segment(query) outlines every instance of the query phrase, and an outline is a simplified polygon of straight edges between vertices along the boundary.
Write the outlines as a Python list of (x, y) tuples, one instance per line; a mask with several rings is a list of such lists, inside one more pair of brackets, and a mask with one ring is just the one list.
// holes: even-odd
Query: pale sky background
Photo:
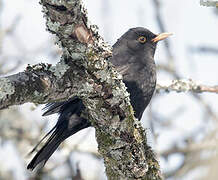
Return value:
[[(199, 0), (164, 0), (161, 8), (162, 18), (165, 24), (166, 30), (174, 34), (170, 39), (171, 47), (174, 57), (176, 68), (183, 78), (189, 78), (207, 85), (218, 85), (218, 79), (217, 71), (218, 64), (218, 60), (216, 55), (202, 54), (195, 55), (189, 53), (188, 47), (195, 47), (202, 45), (214, 47), (218, 47), (218, 37), (217, 33), (218, 27), (218, 17), (214, 15), (213, 8), (204, 7), (199, 5)], [(13, 43), (9, 37), (4, 40), (4, 52), (12, 56), (23, 56), (22, 50), (29, 50), (25, 56), (31, 64), (42, 62), (53, 62), (46, 53), (47, 48), (54, 48), (53, 44), (49, 47), (46, 43), (51, 37), (45, 29), (45, 21), (41, 12), (41, 7), (37, 1), (29, 0), (21, 0), (17, 1), (11, 0), (4, 0), (4, 6), (2, 14), (0, 16), (0, 25), (4, 27), (10, 26), (16, 16), (20, 16), (21, 20), (17, 27), (15, 38), (19, 38), (20, 44), (18, 49)], [(139, 0), (135, 1), (129, 0), (110, 0), (106, 1), (98, 0), (85, 0), (91, 22), (98, 25), (100, 29), (100, 33), (111, 45), (125, 32), (130, 28), (138, 26), (142, 26), (147, 28), (156, 33), (160, 33), (155, 19), (155, 15), (152, 0)], [(201, 127), (202, 110), (198, 105), (196, 101), (187, 94), (181, 93), (164, 94), (164, 95), (156, 100), (153, 105), (157, 110), (160, 115), (166, 116), (170, 114), (179, 106), (185, 105), (185, 109), (183, 114), (175, 118), (173, 129), (154, 129), (160, 134), (156, 147), (152, 143), (152, 137), (149, 141), (156, 151), (166, 148), (172, 144), (185, 134), (189, 134), (196, 128)], [(218, 95), (214, 94), (205, 93), (200, 96), (205, 98), (207, 103), (212, 104), (213, 110), (218, 113)], [(0, 150), (0, 161), (6, 162), (6, 158), (10, 156), (14, 157), (14, 152), (11, 144)], [(161, 41), (157, 49), (155, 57), (156, 63), (161, 63), (166, 61), (166, 55)], [(180, 163), (180, 156), (170, 158), (168, 163), (161, 159), (161, 163), (162, 169), (167, 168), (172, 168)], [(81, 147), (96, 150), (96, 145), (93, 128), (90, 134), (90, 139), (82, 143)], [(39, 108), (33, 112), (25, 109), (27, 116), (31, 116), (37, 121), (41, 121), (41, 112)], [(96, 170), (101, 165), (92, 159), (93, 166), (88, 167), (88, 173), (98, 173), (101, 178), (103, 173)], [(86, 157), (81, 157), (75, 154), (73, 158), (80, 159), (80, 166), (83, 172), (87, 167)], [(22, 168), (18, 167), (17, 172), (17, 179), (25, 179), (25, 174)], [(166, 74), (160, 73), (158, 76), (158, 81), (165, 81), (172, 78)], [(70, 138), (71, 143), (76, 143), (80, 136), (86, 132), (82, 132)], [(37, 48), (43, 48), (43, 53), (36, 56), (33, 51)], [(143, 124), (145, 128), (149, 128), (146, 122), (147, 115), (145, 111)], [(14, 159), (10, 159), (7, 163), (9, 168), (13, 166)], [(19, 70), (22, 71), (28, 64), (24, 64)], [(187, 176), (186, 180), (191, 179), (191, 176)], [(33, 113), (40, 116), (33, 117)], [(6, 157), (4, 152), (8, 152)], [(25, 158), (25, 154), (24, 156), (19, 158)], [(91, 174), (87, 175), (91, 178)]]

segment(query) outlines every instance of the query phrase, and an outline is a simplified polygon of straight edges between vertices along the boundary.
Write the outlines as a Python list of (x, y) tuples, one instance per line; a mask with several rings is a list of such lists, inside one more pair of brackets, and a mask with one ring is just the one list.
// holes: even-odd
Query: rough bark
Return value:
[(86, 111), (82, 114), (91, 121), (96, 130), (96, 135), (99, 151), (104, 159), (108, 179), (114, 180), (119, 179), (162, 179), (158, 162), (151, 148), (147, 145), (146, 134), (139, 121), (133, 115), (133, 111), (129, 99), (129, 95), (126, 91), (126, 88), (122, 81), (122, 78), (107, 61), (111, 54), (110, 47), (103, 42), (102, 38), (98, 35), (96, 26), (90, 25), (87, 18), (87, 14), (80, 0), (40, 0), (42, 5), (48, 31), (56, 35), (57, 39), (57, 44), (63, 49), (63, 53), (59, 63), (55, 66), (48, 64), (39, 64), (32, 66), (28, 66), (25, 71), (11, 76), (5, 77), (0, 79), (0, 108), (4, 108), (16, 104), (22, 104), (26, 102), (45, 103), (55, 101), (65, 100), (74, 96), (77, 96), (82, 99), (86, 107)]

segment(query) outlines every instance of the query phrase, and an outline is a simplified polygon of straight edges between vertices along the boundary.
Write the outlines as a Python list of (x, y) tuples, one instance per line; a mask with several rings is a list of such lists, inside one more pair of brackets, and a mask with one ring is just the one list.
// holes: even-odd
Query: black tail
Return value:
[(37, 153), (29, 164), (28, 163), (27, 169), (29, 169), (33, 170), (38, 164), (42, 163), (42, 167), (43, 166), (58, 147), (65, 139), (79, 131), (90, 126), (90, 124), (86, 122), (81, 122), (81, 123), (77, 125), (71, 129), (67, 129), (67, 127), (63, 126), (62, 127), (60, 126), (57, 128), (55, 130), (51, 135), (45, 144)]
[[(40, 142), (44, 139), (50, 134), (52, 134), (50, 136), (44, 145), (37, 153), (29, 164), (28, 163), (27, 169), (29, 169), (33, 170), (38, 164), (42, 164), (42, 166), (43, 166), (58, 147), (65, 139), (81, 130), (90, 126), (90, 122), (87, 120), (78, 116), (80, 115), (83, 108), (83, 106), (81, 101), (76, 102), (78, 103), (67, 102), (69, 103), (63, 103), (61, 109), (62, 110), (57, 113), (61, 113), (57, 123), (54, 128), (50, 131), (46, 135)], [(40, 143), (38, 143), (32, 152), (36, 149), (39, 144)]]

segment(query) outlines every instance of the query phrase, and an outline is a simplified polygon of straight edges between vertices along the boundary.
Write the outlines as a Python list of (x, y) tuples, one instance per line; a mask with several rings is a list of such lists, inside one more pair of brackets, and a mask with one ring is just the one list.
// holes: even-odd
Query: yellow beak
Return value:
[(166, 33), (162, 33), (158, 35), (150, 41), (155, 42), (157, 42), (161, 40), (165, 39), (170, 36), (172, 35), (172, 33), (168, 33), (164, 32)]

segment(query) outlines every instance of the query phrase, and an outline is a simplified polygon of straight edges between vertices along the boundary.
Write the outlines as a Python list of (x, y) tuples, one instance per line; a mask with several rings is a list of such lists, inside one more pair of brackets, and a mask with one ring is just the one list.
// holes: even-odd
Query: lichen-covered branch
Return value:
[(218, 7), (218, 1), (216, 0), (200, 0), (200, 5), (211, 7), (213, 6), (214, 7)]
[(167, 92), (175, 91), (178, 92), (186, 92), (201, 93), (205, 92), (214, 93), (218, 93), (218, 86), (210, 86), (201, 84), (190, 79), (183, 79), (179, 80), (174, 80), (167, 82), (159, 82), (157, 85), (157, 91), (161, 91), (163, 90)]
[(134, 114), (129, 100), (129, 95), (126, 91), (126, 88), (122, 81), (122, 77), (118, 74), (107, 60), (111, 55), (110, 47), (104, 43), (102, 39), (98, 34), (96, 26), (90, 25), (85, 8), (80, 0), (40, 0), (42, 5), (48, 31), (56, 35), (57, 39), (57, 44), (62, 48), (63, 52), (60, 62), (55, 66), (40, 64), (33, 66), (28, 66), (25, 72), (20, 73), (7, 77), (1, 78), (0, 95), (1, 108), (7, 107), (14, 104), (21, 104), (26, 102), (45, 103), (55, 101), (65, 100), (74, 96), (77, 96), (82, 99), (86, 109), (83, 115), (91, 121), (96, 130), (99, 151), (104, 158), (108, 179), (158, 179), (162, 179), (158, 162), (152, 150), (147, 144), (146, 135), (140, 123), (133, 115)]
[(56, 66), (52, 66), (48, 64), (39, 64), (32, 66), (28, 66), (25, 71), (17, 74), (6, 77), (0, 78), (0, 109), (7, 107), (11, 105), (15, 105), (22, 104), (27, 102), (42, 103), (46, 103), (50, 101), (58, 101), (75, 96), (81, 95), (86, 93), (84, 86), (89, 83), (85, 79), (81, 79), (81, 73), (85, 73), (81, 69), (75, 66), (71, 68), (69, 64), (64, 63), (67, 59), (63, 57), (63, 58)]

